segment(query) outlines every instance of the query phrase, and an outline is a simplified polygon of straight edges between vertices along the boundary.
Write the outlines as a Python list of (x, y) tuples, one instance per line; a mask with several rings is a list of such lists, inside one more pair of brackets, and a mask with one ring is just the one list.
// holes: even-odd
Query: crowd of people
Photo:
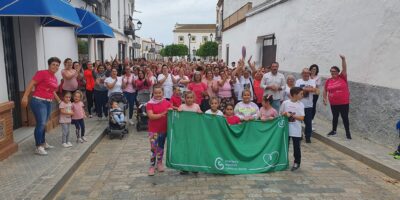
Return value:
[(148, 128), (152, 154), (149, 175), (164, 171), (162, 162), (167, 128), (167, 113), (169, 109), (218, 115), (226, 118), (227, 122), (232, 125), (254, 120), (269, 121), (280, 115), (286, 115), (289, 119), (289, 135), (293, 141), (295, 161), (292, 170), (299, 168), (301, 159), (300, 142), (302, 138), (301, 127), (301, 120), (305, 125), (304, 137), (306, 143), (311, 143), (312, 125), (320, 92), (323, 88), (323, 100), (324, 104), (330, 103), (333, 116), (332, 129), (328, 136), (336, 135), (336, 131), (339, 114), (343, 117), (347, 139), (351, 139), (348, 119), (349, 103), (349, 92), (347, 82), (347, 69), (345, 56), (340, 56), (342, 63), (342, 70), (335, 66), (330, 68), (332, 77), (327, 80), (322, 88), (321, 78), (318, 74), (320, 68), (315, 64), (302, 70), (300, 79), (296, 80), (294, 75), (284, 76), (279, 70), (279, 63), (275, 62), (268, 66), (262, 66), (257, 68), (251, 57), (247, 61), (247, 67), (244, 58), (228, 67), (223, 61), (207, 62), (198, 61), (194, 62), (179, 61), (171, 62), (147, 61), (143, 59), (131, 61), (127, 59), (120, 61), (116, 59), (102, 63), (101, 61), (81, 63), (75, 62), (68, 58), (64, 60), (61, 72), (62, 79), (59, 84), (55, 75), (59, 69), (62, 60), (55, 57), (48, 59), (48, 70), (42, 70), (37, 72), (28, 86), (22, 100), (22, 106), (28, 106), (28, 98), (33, 90), (30, 105), (37, 123), (35, 129), (36, 153), (40, 155), (48, 155), (46, 150), (53, 147), (46, 142), (45, 135), (45, 126), (51, 112), (51, 103), (55, 98), (59, 104), (60, 114), (60, 123), (62, 127), (62, 146), (67, 148), (73, 146), (68, 137), (71, 123), (75, 126), (77, 143), (86, 142), (84, 118), (96, 117), (100, 120), (108, 117), (108, 109), (117, 109), (118, 105), (114, 104), (108, 105), (108, 97), (115, 92), (123, 93), (128, 103), (129, 111), (126, 118), (121, 112), (115, 120), (119, 122), (124, 121), (132, 125), (135, 123), (133, 117), (138, 95), (149, 94), (149, 100), (146, 107), (149, 119)]

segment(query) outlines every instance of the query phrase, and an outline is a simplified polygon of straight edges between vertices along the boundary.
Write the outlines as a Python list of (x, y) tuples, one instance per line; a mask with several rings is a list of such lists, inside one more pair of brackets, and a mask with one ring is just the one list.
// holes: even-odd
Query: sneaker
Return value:
[(100, 117), (99, 116), (97, 120), (100, 121), (104, 118), (101, 116)]
[(89, 114), (89, 118), (92, 118), (94, 116), (90, 115)]
[(346, 134), (346, 138), (349, 140), (353, 139), (352, 138), (350, 134)]
[(69, 148), (70, 146), (66, 143), (62, 143), (62, 146), (65, 148)]
[(316, 130), (314, 126), (312, 127), (312, 131), (315, 131)]
[(51, 149), (56, 148), (54, 146), (50, 145), (46, 142), (44, 146), (45, 149)]
[(67, 144), (70, 148), (71, 147), (73, 146), (71, 142), (67, 142)]
[(160, 172), (164, 172), (165, 170), (163, 165), (162, 162), (158, 162), (160, 163), (157, 163), (157, 171)]
[(312, 121), (312, 125), (315, 125), (315, 123), (313, 119)]
[(83, 142), (82, 138), (78, 138), (77, 141), (77, 143), (83, 143), (84, 141)]
[(337, 132), (336, 134), (336, 131), (332, 131), (327, 134), (328, 137), (332, 136), (336, 136)]
[(293, 171), (297, 170), (300, 166), (300, 164), (294, 163), (293, 167), (292, 165), (291, 171)]
[(154, 167), (150, 167), (148, 172), (148, 176), (154, 176), (155, 174), (155, 168)]
[(40, 146), (36, 148), (35, 153), (39, 155), (44, 155), (42, 156), (47, 155), (49, 154), (46, 152), (44, 147)]
[(311, 143), (311, 139), (310, 138), (306, 138), (306, 143)]
[(85, 142), (87, 142), (88, 141), (86, 137), (84, 136), (82, 136), (82, 140)]
[(129, 124), (132, 125), (134, 125), (134, 121), (131, 119), (130, 121), (129, 119)]

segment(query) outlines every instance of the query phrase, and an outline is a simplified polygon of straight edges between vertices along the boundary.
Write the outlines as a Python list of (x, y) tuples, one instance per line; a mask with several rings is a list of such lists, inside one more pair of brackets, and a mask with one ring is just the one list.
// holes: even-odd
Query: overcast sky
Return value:
[(155, 38), (157, 42), (165, 44), (171, 44), (173, 41), (173, 31), (175, 23), (186, 24), (201, 24), (216, 23), (216, 6), (217, 0), (136, 0), (135, 9), (143, 13), (134, 12), (134, 18), (138, 18), (143, 24), (141, 29), (135, 33), (142, 38)]

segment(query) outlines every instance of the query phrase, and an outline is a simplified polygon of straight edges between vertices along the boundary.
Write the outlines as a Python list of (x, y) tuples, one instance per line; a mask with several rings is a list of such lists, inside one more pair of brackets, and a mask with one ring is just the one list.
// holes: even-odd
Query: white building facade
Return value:
[[(393, 144), (398, 142), (393, 126), (398, 119), (400, 91), (400, 82), (398, 78), (400, 71), (400, 58), (397, 50), (400, 44), (400, 14), (400, 1), (347, 0), (327, 1), (289, 0), (246, 0), (225, 1), (218, 1), (217, 10), (223, 10), (222, 47), (221, 58), (228, 62), (236, 61), (242, 57), (241, 49), (244, 45), (247, 49), (247, 56), (252, 55), (258, 66), (267, 65), (276, 60), (280, 63), (280, 70), (290, 73), (300, 73), (301, 69), (315, 63), (320, 66), (320, 75), (328, 77), (330, 67), (334, 65), (340, 66), (339, 54), (346, 55), (348, 63), (348, 78), (350, 82), (351, 100), (350, 120), (352, 129), (365, 133), (365, 137), (385, 143)], [(321, 116), (330, 119), (330, 109), (321, 105), (319, 109)]]
[(174, 44), (182, 44), (186, 45), (189, 49), (191, 58), (195, 57), (197, 51), (200, 47), (203, 44), (208, 41), (214, 41), (216, 26), (215, 24), (176, 24), (174, 28), (173, 33), (174, 41), (173, 39)]

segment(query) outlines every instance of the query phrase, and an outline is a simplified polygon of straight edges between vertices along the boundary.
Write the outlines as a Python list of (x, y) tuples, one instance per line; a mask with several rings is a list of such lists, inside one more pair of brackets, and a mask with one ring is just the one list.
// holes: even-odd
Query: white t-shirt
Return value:
[(110, 94), (116, 92), (121, 92), (122, 94), (122, 77), (117, 77), (117, 81), (113, 88), (112, 89), (108, 89), (107, 85), (106, 85), (107, 83), (110, 84), (114, 82), (115, 80), (111, 78), (113, 77), (109, 77), (105, 79), (104, 83), (108, 90), (108, 96), (110, 96)]
[(223, 115), (222, 111), (218, 110), (217, 111), (215, 114), (211, 109), (208, 110), (204, 113), (207, 114), (212, 114), (216, 115), (223, 116)]
[[(295, 84), (296, 87), (301, 87), (299, 88), (307, 87), (311, 87), (315, 88), (316, 87), (315, 80), (310, 79), (306, 81), (305, 81), (302, 79), (298, 79)], [(305, 94), (301, 100), (302, 104), (303, 103), (305, 108), (312, 108), (313, 106), (313, 93), (308, 93), (308, 95)]]
[[(182, 89), (181, 90), (182, 94), (183, 92), (187, 91), (187, 87), (188, 83), (187, 84), (183, 84), (178, 82), (177, 85), (178, 86)], [(185, 75), (184, 74), (183, 79), (181, 79), (179, 75), (174, 76), (174, 77), (176, 80), (189, 80), (187, 76)]]
[(234, 84), (233, 84), (235, 96), (236, 96), (238, 99), (240, 95), (241, 96), (240, 92), (242, 91), (240, 81), (238, 78), (235, 78), (236, 80)]
[[(168, 76), (164, 83), (162, 84), (164, 91), (164, 98), (166, 98), (170, 99), (173, 93), (173, 86), (172, 75), (170, 74), (168, 74)], [(158, 77), (158, 82), (159, 82), (165, 78), (164, 74), (159, 74)]]
[(290, 100), (290, 90), (291, 88), (287, 85), (286, 84), (284, 91), (283, 89), (282, 97), (284, 101), (286, 100)]
[(275, 100), (279, 100), (281, 98), (281, 94), (280, 91), (274, 91), (266, 89), (269, 86), (274, 86), (272, 85), (278, 86), (278, 87), (283, 89), (285, 85), (285, 79), (284, 75), (278, 72), (275, 76), (271, 72), (267, 72), (269, 73), (264, 74), (262, 79), (261, 81), (261, 85), (260, 85), (264, 90), (264, 96), (269, 95), (273, 95), (273, 99)]
[(245, 88), (249, 89), (251, 93), (251, 98), (252, 100), (254, 96), (253, 93), (253, 81), (252, 83), (250, 77), (246, 79), (246, 78), (243, 77), (245, 76), (240, 76), (239, 80), (240, 86), (238, 96), (238, 100), (240, 101), (244, 100), (242, 98), (242, 93)]
[[(304, 107), (303, 103), (299, 101), (295, 102), (292, 102), (291, 100), (287, 100), (283, 102), (280, 107), (280, 113), (289, 112), (294, 113), (295, 116), (304, 116)], [(301, 123), (299, 120), (295, 120), (293, 121), (289, 119), (289, 136), (296, 137), (301, 137)]]

